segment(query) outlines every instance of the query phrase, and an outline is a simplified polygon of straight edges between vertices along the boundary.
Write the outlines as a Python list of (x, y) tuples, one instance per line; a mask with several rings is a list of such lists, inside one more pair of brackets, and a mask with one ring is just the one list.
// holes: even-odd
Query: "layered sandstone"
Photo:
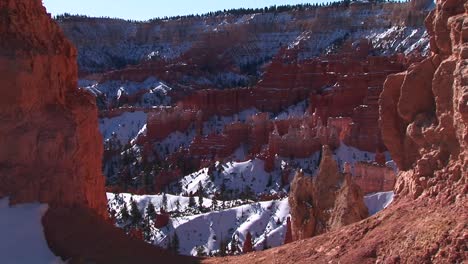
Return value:
[(0, 32), (2, 40), (0, 44), (0, 87), (2, 94), (0, 101), (0, 118), (2, 122), (0, 129), (0, 196), (9, 196), (12, 203), (20, 203), (38, 201), (49, 204), (54, 207), (64, 207), (82, 206), (90, 208), (103, 217), (107, 216), (103, 177), (101, 171), (102, 139), (97, 126), (97, 110), (94, 97), (77, 88), (76, 50), (65, 38), (58, 26), (46, 15), (40, 1), (18, 1), (2, 0), (0, 4), (1, 15)]
[(468, 141), (467, 124), (468, 87), (466, 79), (468, 75), (466, 68), (468, 35), (468, 4), (462, 0), (437, 0), (437, 7), (426, 20), (431, 39), (432, 56), (422, 63), (412, 66), (407, 72), (391, 76), (387, 79), (384, 90), (380, 98), (380, 117), (384, 141), (400, 170), (394, 191), (398, 194), (392, 205), (377, 215), (355, 224), (315, 238), (289, 244), (284, 247), (263, 252), (230, 259), (230, 263), (247, 263), (254, 260), (261, 262), (334, 263), (464, 263), (468, 258), (466, 242), (467, 196), (468, 165), (467, 160)]
[(322, 157), (317, 175), (313, 178), (306, 176), (301, 172), (297, 173), (291, 185), (289, 199), (292, 221), (292, 234), (294, 240), (298, 240), (313, 237), (361, 220), (368, 216), (368, 212), (364, 202), (363, 194), (359, 187), (354, 183), (349, 173), (344, 174), (338, 171), (338, 167), (328, 146), (324, 146), (322, 152)]
[[(440, 1), (438, 10), (433, 12), (426, 20), (431, 39), (432, 56), (420, 63), (414, 65), (406, 72), (396, 75), (389, 76), (384, 91), (381, 96), (381, 104), (380, 119), (383, 137), (394, 159), (401, 171), (394, 191), (402, 195), (409, 195), (414, 198), (430, 196), (440, 199), (444, 195), (453, 202), (462, 197), (458, 195), (466, 192), (466, 177), (468, 173), (467, 152), (468, 132), (466, 115), (467, 111), (466, 107), (468, 90), (466, 80), (467, 41), (468, 27), (467, 16), (463, 12), (463, 1)], [(448, 186), (452, 189), (451, 194), (444, 193)]]
[[(178, 257), (155, 248), (141, 241), (130, 238), (108, 221), (104, 183), (104, 178), (101, 173), (102, 140), (98, 130), (97, 111), (94, 97), (77, 88), (76, 50), (65, 38), (58, 26), (54, 23), (39, 0), (0, 0), (0, 89), (2, 93), (0, 100), (0, 146), (0, 197), (9, 196), (12, 204), (38, 202), (49, 203), (49, 210), (42, 220), (48, 244), (54, 253), (71, 263), (150, 263), (157, 259), (167, 263), (171, 261), (189, 263), (195, 261), (190, 258)], [(27, 248), (18, 249), (27, 252)]]

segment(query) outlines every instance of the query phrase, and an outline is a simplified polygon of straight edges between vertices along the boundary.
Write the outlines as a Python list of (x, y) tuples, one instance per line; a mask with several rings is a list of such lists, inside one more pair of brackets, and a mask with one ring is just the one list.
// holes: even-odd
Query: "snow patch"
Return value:
[(20, 264), (25, 263), (45, 263), (54, 264), (63, 263), (60, 258), (55, 256), (48, 247), (45, 237), (41, 220), (49, 207), (45, 204), (34, 203), (26, 204), (21, 204), (13, 206), (9, 206), (9, 199), (0, 199), (0, 258), (2, 263), (15, 263)]
[(382, 192), (368, 195), (364, 197), (364, 201), (369, 211), (369, 215), (373, 215), (382, 210), (386, 208), (392, 203), (394, 195), (393, 191), (389, 192)]

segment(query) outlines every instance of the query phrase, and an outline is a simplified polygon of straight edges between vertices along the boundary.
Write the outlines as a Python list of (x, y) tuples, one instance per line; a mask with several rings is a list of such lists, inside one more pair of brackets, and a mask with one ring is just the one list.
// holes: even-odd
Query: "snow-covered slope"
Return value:
[[(179, 253), (187, 255), (197, 255), (197, 248), (203, 250), (206, 254), (219, 250), (221, 242), (227, 243), (230, 250), (234, 245), (235, 240), (241, 248), (248, 232), (252, 233), (254, 249), (263, 249), (266, 235), (268, 247), (275, 247), (283, 244), (286, 231), (286, 219), (289, 215), (288, 199), (239, 205), (242, 201), (217, 201), (218, 206), (213, 207), (213, 200), (203, 198), (203, 206), (211, 209), (209, 213), (190, 215), (171, 218), (169, 225), (160, 229), (153, 229), (153, 244), (166, 247), (169, 240), (176, 232), (180, 242)], [(130, 196), (132, 194), (119, 194), (117, 198), (115, 194), (108, 193), (109, 207), (119, 212), (121, 208), (119, 200), (125, 201), (128, 207), (131, 198), (137, 203), (142, 214), (150, 201), (157, 209), (163, 205), (163, 195)], [(167, 199), (167, 211), (190, 211), (188, 204), (190, 198), (170, 195), (166, 195)]]
[(105, 141), (113, 138), (118, 139), (122, 145), (126, 144), (137, 136), (139, 132), (143, 129), (147, 122), (147, 114), (141, 111), (137, 111), (135, 112), (126, 112), (119, 116), (111, 118), (104, 118), (100, 119), (99, 123), (99, 127)]
[(371, 194), (366, 196), (364, 201), (369, 211), (369, 214), (372, 215), (388, 207), (393, 200), (394, 194), (393, 192), (383, 192), (379, 193)]
[[(163, 206), (170, 212), (177, 212), (177, 216), (171, 218), (167, 226), (159, 229), (152, 228), (152, 237), (151, 242), (158, 246), (167, 247), (169, 242), (176, 233), (180, 242), (179, 253), (186, 255), (191, 255), (216, 253), (220, 248), (221, 243), (226, 243), (229, 251), (237, 245), (242, 248), (247, 232), (252, 233), (254, 249), (261, 250), (266, 246), (275, 247), (283, 244), (286, 232), (286, 220), (290, 216), (288, 198), (264, 202), (252, 202), (242, 205), (240, 200), (222, 202), (204, 198), (203, 207), (210, 212), (201, 214), (194, 207), (190, 207), (188, 197), (170, 195), (145, 195), (141, 196), (128, 194), (119, 194), (107, 193), (110, 208), (116, 211), (118, 215), (124, 204), (130, 209), (130, 200), (134, 200), (143, 216), (150, 201), (154, 205), (157, 211)], [(371, 194), (365, 197), (365, 202), (368, 207), (370, 214), (374, 214), (384, 209), (392, 202), (393, 192)], [(164, 206), (164, 196), (167, 201)]]
[[(171, 103), (171, 99), (167, 94), (173, 89), (152, 76), (142, 82), (124, 81), (116, 80), (101, 82), (83, 79), (79, 80), (79, 86), (89, 91), (96, 96), (100, 96), (106, 100), (104, 103), (106, 107), (115, 106), (116, 102), (122, 101), (122, 98), (126, 96), (132, 96), (140, 92), (145, 92), (137, 101), (132, 103), (131, 106), (144, 107), (148, 107), (164, 105), (168, 105)], [(123, 103), (128, 103), (124, 101)]]
[(47, 205), (41, 204), (21, 204), (13, 206), (9, 206), (9, 199), (0, 199), (0, 262), (7, 264), (28, 264), (32, 263), (45, 264), (54, 264), (63, 263), (60, 258), (55, 256), (48, 247), (45, 237), (41, 221), (42, 217), (47, 211)]

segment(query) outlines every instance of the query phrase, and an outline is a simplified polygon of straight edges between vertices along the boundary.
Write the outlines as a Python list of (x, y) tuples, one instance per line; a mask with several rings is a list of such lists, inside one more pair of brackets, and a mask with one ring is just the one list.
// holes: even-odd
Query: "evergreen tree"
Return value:
[(273, 174), (269, 174), (269, 176), (268, 181), (266, 186), (269, 187), (271, 187), (273, 182), (272, 175)]
[(152, 238), (152, 225), (149, 217), (148, 217), (143, 220), (143, 224), (142, 228), (144, 240), (148, 242), (151, 242)]
[(213, 197), (212, 202), (212, 207), (211, 205), (212, 209), (212, 210), (216, 210), (218, 207), (218, 202), (215, 197)]
[(263, 250), (265, 250), (269, 248), (268, 245), (267, 237), (267, 233), (265, 230), (264, 237), (263, 246)]
[(133, 200), (131, 200), (131, 207), (130, 211), (131, 219), (131, 223), (133, 226), (137, 226), (142, 220), (142, 216), (140, 210), (139, 210), (137, 205), (135, 201)]
[(171, 248), (174, 253), (178, 254), (179, 252), (180, 242), (178, 237), (177, 232), (174, 232), (174, 235), (172, 241), (172, 246)]
[(201, 180), (198, 185), (198, 200), (200, 211), (203, 207), (203, 193), (204, 195), (203, 188), (201, 182)]
[(127, 208), (126, 204), (124, 204), (122, 209), (120, 213), (121, 217), (121, 220), (125, 223), (130, 219), (130, 215)]
[(166, 193), (163, 193), (162, 200), (162, 207), (166, 212), (167, 210), (167, 205), (168, 201), (167, 198)]
[(227, 245), (228, 243), (221, 238), (220, 240), (220, 244), (219, 247), (220, 247), (219, 251), (219, 255), (222, 256), (226, 256), (227, 254)]
[(195, 200), (193, 196), (194, 195), (190, 195), (189, 197), (189, 201), (188, 206), (191, 207), (195, 207), (196, 205)]
[(179, 200), (177, 199), (175, 203), (176, 211), (178, 211), (179, 213), (180, 209), (180, 205), (181, 207)]
[(152, 202), (149, 202), (147, 207), (146, 210), (146, 218), (152, 220), (154, 220), (156, 217), (156, 213), (155, 208)]

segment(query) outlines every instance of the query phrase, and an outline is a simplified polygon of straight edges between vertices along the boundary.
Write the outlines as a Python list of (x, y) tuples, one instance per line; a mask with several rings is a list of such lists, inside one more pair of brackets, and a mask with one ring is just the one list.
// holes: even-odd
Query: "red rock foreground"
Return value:
[(439, 0), (435, 11), (431, 12), (426, 22), (431, 39), (432, 56), (420, 63), (414, 65), (405, 73), (390, 76), (387, 80), (380, 98), (380, 115), (384, 142), (394, 158), (400, 170), (395, 188), (396, 198), (391, 206), (377, 215), (357, 223), (329, 233), (306, 240), (295, 242), (282, 247), (238, 257), (206, 260), (206, 263), (464, 263), (468, 258), (468, 210), (467, 206), (468, 182), (468, 70), (466, 62), (468, 58), (468, 3), (463, 0)]
[(50, 208), (43, 220), (46, 237), (53, 252), (72, 263), (154, 263), (154, 261), (182, 263), (195, 262), (193, 258), (175, 256), (153, 247), (141, 241), (132, 240), (106, 220), (107, 216), (104, 179), (101, 173), (102, 141), (98, 130), (97, 111), (94, 98), (77, 88), (76, 50), (64, 37), (62, 32), (47, 14), (41, 0), (0, 0), (0, 121), (0, 197), (10, 197), (12, 203), (24, 203), (38, 201), (49, 204)]

